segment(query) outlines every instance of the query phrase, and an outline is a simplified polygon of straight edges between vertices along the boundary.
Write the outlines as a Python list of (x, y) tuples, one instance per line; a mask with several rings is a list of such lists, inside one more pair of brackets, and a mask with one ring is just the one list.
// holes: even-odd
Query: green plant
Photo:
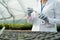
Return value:
[(4, 24), (2, 25), (1, 23), (0, 26), (2, 29), (3, 25), (7, 28), (5, 29), (12, 29), (17, 30), (15, 29), (20, 30), (31, 30), (32, 26), (32, 24)]

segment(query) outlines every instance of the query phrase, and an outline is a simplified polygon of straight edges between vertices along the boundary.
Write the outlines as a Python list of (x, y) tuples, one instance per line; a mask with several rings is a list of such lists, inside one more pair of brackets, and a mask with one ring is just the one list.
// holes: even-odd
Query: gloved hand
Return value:
[(31, 16), (31, 14), (33, 11), (33, 9), (32, 8), (28, 8), (27, 12), (28, 10), (28, 16)]
[(39, 14), (39, 18), (44, 20), (45, 22), (49, 23), (49, 19), (48, 21), (47, 15), (46, 17), (44, 14)]

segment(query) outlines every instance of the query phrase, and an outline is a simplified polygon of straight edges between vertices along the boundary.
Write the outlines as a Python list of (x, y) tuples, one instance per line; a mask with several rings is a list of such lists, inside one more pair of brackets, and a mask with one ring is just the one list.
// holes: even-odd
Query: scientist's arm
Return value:
[[(50, 18), (49, 16), (48, 20), (49, 18), (49, 23), (53, 23), (60, 24), (60, 15), (59, 17), (60, 13), (60, 10), (59, 12), (60, 8), (60, 2), (56, 2), (53, 6), (53, 10), (50, 11), (50, 12), (53, 16), (53, 13), (55, 18)], [(53, 11), (53, 12), (52, 13), (52, 11)]]
[(57, 19), (49, 18), (49, 23), (54, 24), (52, 23), (60, 24), (60, 19)]
[(32, 20), (31, 15), (33, 11), (33, 9), (32, 8), (28, 8), (27, 11), (28, 12), (27, 19), (28, 23), (32, 23)]
[[(36, 18), (38, 17), (46, 22), (49, 23), (49, 20), (48, 17), (46, 15), (38, 13), (36, 11), (31, 8), (28, 8), (27, 12), (28, 11), (28, 15), (27, 18), (29, 22), (28, 23), (32, 23), (34, 18)], [(39, 14), (37, 15), (37, 14)], [(34, 12), (33, 11), (34, 11)], [(35, 12), (35, 13), (34, 13)], [(33, 14), (32, 13), (33, 13)]]

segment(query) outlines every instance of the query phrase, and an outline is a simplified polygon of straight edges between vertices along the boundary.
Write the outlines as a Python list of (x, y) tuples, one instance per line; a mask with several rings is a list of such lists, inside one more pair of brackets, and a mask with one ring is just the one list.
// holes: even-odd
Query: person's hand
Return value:
[(33, 8), (29, 8), (27, 9), (28, 15), (29, 16), (31, 16), (32, 11), (33, 13)]
[(40, 13), (39, 18), (44, 20), (45, 22), (49, 23), (49, 21), (47, 17), (48, 16), (43, 15), (45, 14), (41, 14)]

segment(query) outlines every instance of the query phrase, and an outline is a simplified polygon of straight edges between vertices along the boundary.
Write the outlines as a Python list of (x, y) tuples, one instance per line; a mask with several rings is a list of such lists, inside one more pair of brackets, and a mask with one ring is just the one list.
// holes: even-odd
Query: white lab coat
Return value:
[[(36, 10), (38, 13), (33, 12), (33, 13), (31, 14), (31, 18), (33, 23), (32, 31), (42, 31), (42, 32), (57, 32), (57, 25), (56, 24), (60, 24), (59, 22), (60, 22), (60, 2), (52, 1), (51, 0), (48, 0), (43, 10), (42, 13), (47, 16), (49, 20), (49, 22), (51, 24), (45, 23), (45, 21), (41, 19), (38, 18), (38, 15), (42, 11), (40, 10), (41, 8), (40, 8), (41, 6), (40, 6), (41, 4), (38, 2), (37, 10)], [(55, 15), (55, 18), (54, 18), (54, 15)], [(56, 11), (54, 12), (54, 11)], [(55, 13), (55, 14), (54, 14)], [(43, 23), (42, 23), (43, 22)]]

